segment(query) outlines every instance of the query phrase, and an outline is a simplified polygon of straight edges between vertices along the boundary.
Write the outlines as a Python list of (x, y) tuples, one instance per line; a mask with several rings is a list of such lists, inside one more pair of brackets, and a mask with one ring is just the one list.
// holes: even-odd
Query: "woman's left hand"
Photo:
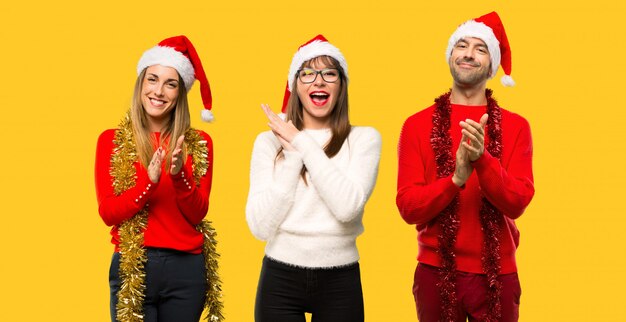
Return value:
[(180, 136), (176, 142), (176, 146), (172, 154), (170, 173), (173, 175), (177, 175), (180, 171), (182, 168), (183, 164), (182, 155), (182, 151), (184, 140), (184, 136)]
[(290, 144), (295, 137), (300, 131), (295, 127), (291, 121), (286, 122), (279, 117), (270, 109), (269, 105), (265, 104), (261, 104), (262, 108), (269, 120), (268, 125), (273, 132), (277, 137), (285, 149), (289, 150), (293, 150)]

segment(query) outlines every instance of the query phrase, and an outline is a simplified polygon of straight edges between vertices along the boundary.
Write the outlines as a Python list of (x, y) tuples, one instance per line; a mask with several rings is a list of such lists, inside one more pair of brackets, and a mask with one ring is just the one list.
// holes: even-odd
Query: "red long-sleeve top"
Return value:
[[(418, 261), (429, 265), (440, 266), (437, 237), (441, 227), (434, 220), (445, 207), (458, 195), (459, 199), (458, 216), (460, 223), (455, 246), (457, 270), (474, 273), (483, 273), (481, 258), (482, 257), (483, 237), (479, 216), (481, 201), (483, 194), (504, 216), (500, 238), (501, 274), (516, 272), (515, 251), (519, 244), (519, 232), (514, 221), (522, 214), (534, 195), (534, 187), (532, 169), (532, 142), (529, 124), (523, 117), (502, 109), (502, 154), (499, 160), (486, 151), (479, 159), (472, 163), (473, 171), (463, 188), (457, 187), (452, 180), (452, 175), (444, 178), (437, 178), (437, 167), (434, 153), (430, 140), (432, 126), (432, 116), (436, 106), (434, 105), (409, 117), (403, 126), (399, 142), (398, 151), (399, 165), (396, 203), (402, 218), (409, 224), (415, 224), (418, 232)], [(469, 106), (452, 104), (450, 135), (453, 141), (452, 157), (454, 157), (461, 138), (460, 120), (471, 119), (477, 122), (486, 111), (486, 106)]]
[[(171, 175), (163, 162), (162, 172), (158, 183), (152, 183), (144, 166), (139, 162), (135, 162), (136, 174), (136, 185), (119, 195), (115, 195), (110, 174), (111, 158), (114, 147), (113, 141), (115, 129), (103, 131), (98, 140), (96, 154), (95, 177), (96, 191), (99, 208), (99, 213), (105, 223), (109, 226), (113, 226), (111, 230), (112, 242), (115, 246), (115, 251), (119, 251), (118, 225), (138, 213), (146, 205), (148, 209), (148, 220), (147, 227), (144, 233), (144, 246), (174, 249), (190, 253), (198, 254), (202, 252), (203, 236), (195, 229), (195, 225), (199, 224), (205, 216), (208, 210), (210, 193), (212, 181), (213, 153), (212, 141), (209, 135), (202, 131), (198, 131), (202, 137), (207, 143), (208, 153), (207, 157), (208, 167), (206, 174), (201, 178), (199, 187), (195, 184), (192, 171), (192, 158), (190, 154), (178, 175)], [(159, 133), (155, 133), (158, 145), (159, 143)]]

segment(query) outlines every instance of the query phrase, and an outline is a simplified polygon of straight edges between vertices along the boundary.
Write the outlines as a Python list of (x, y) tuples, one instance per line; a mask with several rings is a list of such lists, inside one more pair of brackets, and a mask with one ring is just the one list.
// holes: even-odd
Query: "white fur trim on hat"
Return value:
[(144, 52), (137, 65), (137, 73), (138, 75), (146, 68), (153, 65), (160, 65), (176, 69), (181, 76), (187, 90), (191, 88), (195, 80), (195, 74), (193, 66), (190, 61), (185, 55), (171, 47), (156, 46)]
[(289, 70), (288, 81), (288, 86), (290, 93), (292, 90), (292, 85), (297, 72), (304, 62), (320, 56), (329, 56), (337, 60), (342, 68), (347, 80), (348, 80), (348, 70), (346, 61), (339, 49), (328, 42), (317, 40), (302, 47), (295, 53)]
[(491, 73), (490, 78), (494, 77), (500, 65), (501, 57), (499, 42), (495, 36), (492, 29), (483, 23), (471, 20), (461, 24), (451, 36), (448, 42), (448, 46), (446, 52), (446, 60), (449, 62), (452, 50), (459, 40), (468, 37), (478, 38), (484, 41), (488, 48), (490, 54), (491, 66)]

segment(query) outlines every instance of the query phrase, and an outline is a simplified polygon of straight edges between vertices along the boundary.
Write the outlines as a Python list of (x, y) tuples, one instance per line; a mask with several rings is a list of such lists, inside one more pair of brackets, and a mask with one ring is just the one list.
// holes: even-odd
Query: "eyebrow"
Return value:
[[(179, 80), (171, 78), (167, 79), (166, 82), (169, 82), (174, 81), (178, 83), (179, 83)], [(147, 76), (152, 76), (157, 78), (158, 80), (159, 76), (153, 73), (147, 73)]]
[(329, 67), (321, 69), (318, 69), (320, 70), (310, 67), (305, 67), (300, 70), (311, 70), (316, 71), (333, 70), (338, 70), (338, 68), (334, 67)]
[[(461, 42), (469, 45), (470, 44), (469, 41), (468, 41), (463, 38), (464, 39), (459, 39), (456, 44), (462, 43)], [(475, 46), (488, 48), (488, 46), (484, 43), (477, 43)]]

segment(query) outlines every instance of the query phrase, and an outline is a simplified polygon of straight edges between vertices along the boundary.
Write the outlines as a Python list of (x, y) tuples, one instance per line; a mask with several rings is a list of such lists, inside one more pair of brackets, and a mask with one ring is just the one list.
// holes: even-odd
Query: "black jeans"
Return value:
[[(192, 254), (169, 249), (147, 248), (147, 262), (145, 267), (146, 275), (146, 287), (144, 305), (144, 322), (198, 322), (202, 313), (207, 288), (205, 275), (204, 258), (202, 254)], [(109, 279), (111, 295), (110, 308), (112, 321), (116, 322), (116, 313), (117, 295), (121, 282), (119, 276), (119, 263), (120, 257), (119, 253), (114, 253), (110, 268)]]
[(359, 264), (355, 263), (344, 267), (317, 269), (296, 267), (275, 261), (265, 257), (264, 259), (257, 291), (255, 310), (255, 322), (305, 322), (305, 312), (312, 313), (312, 322), (364, 322), (363, 295), (361, 285)]

